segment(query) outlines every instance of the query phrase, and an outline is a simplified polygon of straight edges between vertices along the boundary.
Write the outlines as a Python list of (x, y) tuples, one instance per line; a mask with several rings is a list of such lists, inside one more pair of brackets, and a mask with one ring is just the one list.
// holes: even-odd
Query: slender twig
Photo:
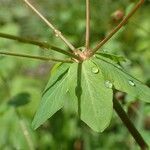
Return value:
[(23, 0), (37, 15), (38, 15), (52, 30), (53, 30), (56, 36), (57, 37), (58, 37), (72, 50), (76, 49), (75, 48), (62, 34), (59, 30), (55, 28), (53, 24), (44, 17), (28, 0)]
[(138, 9), (144, 2), (144, 0), (140, 0), (135, 6), (129, 14), (120, 22), (118, 26), (117, 26), (109, 33), (107, 37), (106, 37), (101, 41), (98, 43), (94, 49), (92, 49), (92, 51), (90, 55), (90, 56), (94, 55), (95, 52), (100, 48), (114, 35), (121, 27), (127, 23), (128, 19), (130, 19), (130, 18)]
[(25, 54), (21, 54), (8, 52), (0, 51), (0, 55), (5, 55), (19, 57), (30, 58), (39, 60), (50, 61), (63, 62), (70, 63), (74, 62), (70, 59), (66, 59), (66, 60), (51, 58), (49, 57), (35, 56)]
[(61, 53), (74, 58), (77, 59), (78, 59), (78, 57), (72, 53), (67, 51), (55, 46), (49, 44), (45, 42), (40, 42), (35, 40), (31, 40), (29, 39), (16, 36), (4, 33), (0, 33), (0, 37), (4, 38), (18, 41), (24, 43), (26, 43), (38, 46), (45, 49), (50, 49), (57, 52)]
[(113, 101), (113, 105), (116, 112), (120, 118), (131, 134), (139, 146), (140, 146), (141, 150), (148, 150), (148, 146), (147, 143), (146, 143), (141, 135), (135, 127), (134, 125), (128, 117), (126, 113), (121, 106), (118, 101), (114, 98)]
[(90, 42), (89, 44), (90, 40), (90, 1), (88, 0), (86, 0), (86, 35), (85, 40), (86, 42), (85, 47), (86, 45), (86, 50), (89, 50), (90, 46)]

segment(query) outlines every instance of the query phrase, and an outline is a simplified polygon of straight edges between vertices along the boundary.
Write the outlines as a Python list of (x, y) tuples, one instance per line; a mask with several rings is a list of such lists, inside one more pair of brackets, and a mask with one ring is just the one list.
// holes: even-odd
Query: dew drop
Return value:
[(128, 81), (129, 85), (134, 86), (135, 86), (135, 83), (131, 80)]
[(62, 33), (61, 32), (57, 30), (53, 31), (55, 32), (55, 36), (58, 37), (60, 37), (58, 36)]
[(95, 74), (99, 73), (99, 69), (97, 67), (93, 67), (92, 70), (93, 73)]
[(59, 36), (58, 33), (55, 33), (55, 36), (58, 37)]
[(66, 93), (69, 92), (69, 89), (66, 89)]
[(112, 89), (113, 85), (112, 82), (111, 82), (107, 80), (106, 82), (105, 80), (105, 84), (106, 88), (108, 88)]

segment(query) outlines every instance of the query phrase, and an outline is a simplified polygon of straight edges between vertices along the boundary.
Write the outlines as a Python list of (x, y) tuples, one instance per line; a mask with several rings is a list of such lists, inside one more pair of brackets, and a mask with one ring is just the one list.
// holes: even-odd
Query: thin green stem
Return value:
[(147, 144), (141, 135), (135, 127), (134, 125), (128, 117), (126, 113), (123, 109), (118, 101), (114, 98), (113, 101), (113, 105), (116, 112), (120, 118), (131, 134), (139, 146), (140, 146), (141, 150), (148, 150), (148, 146)]
[(90, 1), (88, 0), (86, 0), (86, 35), (85, 39), (86, 43), (85, 42), (86, 50), (89, 50), (90, 46)]
[(44, 17), (28, 0), (23, 0), (37, 15), (38, 15), (52, 30), (53, 30), (55, 34), (55, 36), (60, 38), (72, 51), (76, 49), (75, 48), (62, 34), (59, 30), (55, 28), (53, 24)]
[(70, 59), (66, 59), (66, 60), (51, 58), (49, 57), (35, 56), (25, 54), (21, 54), (8, 52), (0, 51), (1, 56), (2, 55), (5, 55), (19, 57), (29, 58), (34, 59), (46, 61), (51, 61), (62, 62), (71, 63), (74, 62)]
[(38, 46), (45, 49), (50, 49), (57, 52), (61, 53), (68, 56), (72, 57), (76, 59), (79, 59), (77, 56), (72, 53), (62, 49), (49, 44), (45, 42), (40, 42), (35, 40), (31, 40), (29, 39), (16, 36), (8, 34), (2, 33), (0, 33), (0, 37), (13, 40), (18, 41), (24, 43), (26, 43)]
[(98, 43), (95, 48), (92, 49), (90, 56), (94, 55), (97, 50), (98, 52), (98, 49), (102, 47), (118, 30), (120, 30), (121, 27), (127, 23), (127, 22), (130, 18), (140, 7), (144, 2), (144, 0), (140, 0), (135, 6), (132, 10), (119, 24), (119, 25), (114, 28), (108, 35), (108, 36)]

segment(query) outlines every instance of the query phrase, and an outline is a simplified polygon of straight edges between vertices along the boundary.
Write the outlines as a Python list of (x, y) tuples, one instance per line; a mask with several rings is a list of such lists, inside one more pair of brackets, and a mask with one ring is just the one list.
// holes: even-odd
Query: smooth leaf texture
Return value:
[(32, 127), (35, 129), (39, 127), (42, 124), (55, 113), (60, 109), (63, 107), (65, 99), (66, 99), (67, 84), (66, 82), (67, 78), (67, 74), (69, 66), (68, 64), (62, 64), (58, 66), (58, 67), (53, 73), (44, 91), (41, 102), (40, 103), (39, 107), (35, 115), (34, 119), (32, 123)]
[(127, 73), (121, 68), (113, 64), (102, 57), (98, 56), (100, 57), (95, 58), (94, 61), (100, 68), (104, 76), (105, 80), (108, 80), (114, 85), (115, 89), (119, 90), (123, 92), (125, 92), (138, 99), (146, 102), (150, 102), (150, 88), (149, 88), (141, 82), (136, 79)]
[(121, 56), (119, 56), (112, 54), (101, 52), (103, 53), (96, 53), (97, 56), (102, 56), (111, 60), (117, 63), (124, 62), (126, 61), (125, 57)]
[[(70, 80), (70, 84), (73, 80), (74, 81), (74, 85), (73, 83), (70, 90), (72, 98), (73, 98), (77, 99), (72, 101), (78, 101), (78, 112), (81, 119), (82, 120), (90, 127), (95, 131), (98, 132), (102, 132), (109, 124), (112, 116), (113, 106), (112, 100), (113, 96), (113, 94), (112, 89), (106, 88), (105, 85), (105, 80), (104, 80), (101, 72), (94, 63), (89, 60), (87, 61), (86, 61), (81, 64), (75, 64), (71, 66), (69, 70), (71, 75), (70, 78), (75, 77)], [(75, 74), (77, 75), (73, 75), (71, 74), (75, 71), (73, 70), (77, 70)], [(75, 80), (76, 82), (76, 86), (75, 88)]]
[(68, 71), (68, 81), (67, 79), (68, 84), (67, 82), (68, 86), (67, 93), (68, 99), (65, 103), (65, 105), (69, 105), (74, 112), (78, 113), (78, 102), (76, 94), (77, 83), (78, 73), (77, 74), (78, 70), (78, 63), (72, 63), (74, 64), (70, 64), (70, 67)]

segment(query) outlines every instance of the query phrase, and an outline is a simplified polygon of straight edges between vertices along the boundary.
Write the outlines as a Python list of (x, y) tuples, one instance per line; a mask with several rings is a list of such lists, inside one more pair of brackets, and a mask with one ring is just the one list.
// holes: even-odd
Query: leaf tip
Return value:
[(42, 125), (38, 123), (33, 119), (31, 126), (33, 130), (35, 130)]

